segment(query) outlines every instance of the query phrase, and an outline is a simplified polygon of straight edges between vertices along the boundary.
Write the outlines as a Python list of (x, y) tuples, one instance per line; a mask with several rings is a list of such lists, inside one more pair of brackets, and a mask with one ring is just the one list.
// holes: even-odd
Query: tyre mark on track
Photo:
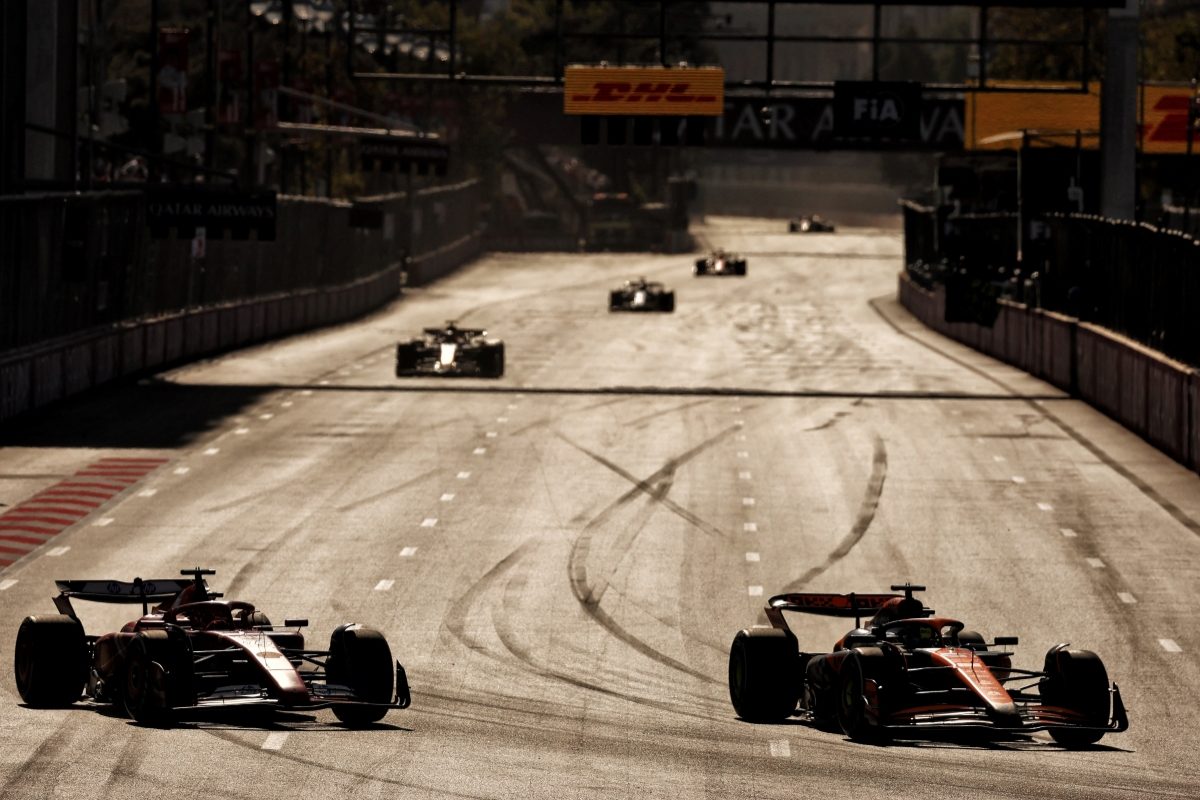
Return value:
[(75, 760), (72, 753), (68, 751), (70, 734), (66, 729), (65, 719), (33, 752), (24, 762), (14, 768), (12, 773), (6, 777), (0, 791), (0, 798), (23, 796), (53, 797), (60, 775), (71, 767)]
[(826, 556), (824, 562), (808, 570), (798, 579), (783, 588), (782, 593), (797, 592), (850, 553), (867, 532), (875, 517), (877, 511), (887, 474), (888, 460), (886, 446), (882, 437), (876, 435), (874, 442), (874, 451), (870, 478), (854, 525), (838, 546)]
[(335, 507), (335, 511), (344, 512), (349, 511), (401, 491), (426, 480), (443, 471), (440, 467), (436, 467), (394, 486), (350, 503)]

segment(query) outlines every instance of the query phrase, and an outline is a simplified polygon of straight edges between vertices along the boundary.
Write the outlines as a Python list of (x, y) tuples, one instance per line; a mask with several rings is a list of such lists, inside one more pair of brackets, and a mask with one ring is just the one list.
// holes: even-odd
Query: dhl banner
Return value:
[[(1026, 92), (998, 93), (968, 93), (965, 106), (966, 150), (1012, 149), (1020, 146), (1020, 131), (1037, 132), (1038, 143), (1048, 142), (1068, 146), (1074, 146), (1077, 130), (1085, 134), (1080, 138), (1084, 148), (1093, 149), (1099, 146), (1100, 112), (1100, 86), (1094, 83), (1089, 94), (1073, 94)], [(1139, 97), (1138, 114), (1143, 120), (1140, 132), (1140, 146), (1145, 153), (1185, 153), (1187, 145), (1188, 104), (1191, 93), (1190, 86), (1144, 86), (1144, 96)], [(1200, 153), (1200, 129), (1194, 133), (1193, 148)]]
[(564, 93), (564, 112), (569, 115), (720, 116), (724, 113), (724, 69), (717, 67), (688, 67), (668, 68), (569, 66), (565, 70)]

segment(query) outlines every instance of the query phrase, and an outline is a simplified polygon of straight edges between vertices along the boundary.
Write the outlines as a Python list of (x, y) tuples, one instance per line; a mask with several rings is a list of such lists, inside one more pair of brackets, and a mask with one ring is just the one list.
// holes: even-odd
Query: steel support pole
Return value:
[(1134, 220), (1137, 211), (1136, 162), (1137, 132), (1137, 86), (1138, 0), (1127, 0), (1124, 8), (1110, 9), (1106, 34), (1107, 54), (1101, 100), (1101, 213), (1108, 218)]

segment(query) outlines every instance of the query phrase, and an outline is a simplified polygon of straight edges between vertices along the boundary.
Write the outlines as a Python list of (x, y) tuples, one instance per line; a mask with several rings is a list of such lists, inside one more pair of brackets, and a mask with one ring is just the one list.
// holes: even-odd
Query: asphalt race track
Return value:
[[(902, 243), (897, 231), (851, 230), (828, 236), (786, 235), (786, 221), (713, 219), (701, 232), (707, 242), (747, 254), (747, 278), (692, 278), (690, 255), (496, 254), (357, 323), (227, 355), (61, 405), (0, 431), (0, 501), (10, 507), (108, 458), (167, 459), (49, 541), (0, 572), (0, 798), (411, 798), (772, 797), (1107, 798), (1200, 796), (1197, 591), (1200, 587), (1200, 479), (1102, 416), (1041, 382), (922, 329), (893, 299)], [(1040, 668), (1045, 650), (1061, 640), (1099, 652), (1124, 695), (1133, 727), (1085, 751), (1064, 751), (1043, 735), (1008, 743), (933, 741), (870, 747), (804, 724), (750, 725), (735, 718), (726, 690), (727, 649), (737, 629), (759, 621), (764, 598), (781, 590), (879, 591), (904, 580), (928, 584), (927, 604), (989, 635), (1020, 635), (1016, 666)], [(308, 616), (312, 646), (324, 647), (335, 624), (355, 620), (383, 629), (408, 671), (415, 701), (367, 732), (341, 729), (328, 711), (261, 718), (210, 715), (169, 730), (143, 728), (105, 709), (35, 710), (22, 707), (11, 676), (12, 642), (24, 614), (52, 611), (53, 579), (165, 577), (197, 564), (219, 570), (211, 585), (274, 616)], [(507, 373), (501, 381), (394, 378), (394, 343), (449, 318), (486, 328), (507, 342)], [(640, 274), (677, 290), (676, 314), (609, 314), (607, 290)], [(815, 618), (794, 621), (806, 649), (829, 648), (846, 624)], [(89, 632), (100, 633), (134, 615), (132, 607), (89, 606), (82, 613)]]

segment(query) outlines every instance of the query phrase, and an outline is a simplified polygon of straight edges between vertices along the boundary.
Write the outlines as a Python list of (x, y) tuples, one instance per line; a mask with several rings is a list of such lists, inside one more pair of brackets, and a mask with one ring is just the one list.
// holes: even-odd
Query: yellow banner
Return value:
[[(968, 93), (966, 100), (966, 148), (970, 150), (1012, 149), (1020, 146), (1022, 129), (1029, 131), (1032, 145), (1052, 143), (1072, 147), (1076, 140), (1076, 131), (1082, 131), (1081, 144), (1089, 150), (1099, 146), (1100, 110), (1100, 87), (1094, 84), (1089, 94), (1068, 94), (1029, 92), (999, 93)], [(1188, 110), (1190, 88), (1185, 86), (1146, 86), (1139, 99), (1138, 114), (1144, 119), (1140, 131), (1140, 144), (1144, 153), (1186, 153)], [(1196, 131), (1193, 142), (1194, 151), (1200, 152), (1200, 131)]]
[(724, 112), (724, 69), (719, 67), (673, 68), (567, 66), (565, 71), (564, 112), (569, 115), (721, 116)]

